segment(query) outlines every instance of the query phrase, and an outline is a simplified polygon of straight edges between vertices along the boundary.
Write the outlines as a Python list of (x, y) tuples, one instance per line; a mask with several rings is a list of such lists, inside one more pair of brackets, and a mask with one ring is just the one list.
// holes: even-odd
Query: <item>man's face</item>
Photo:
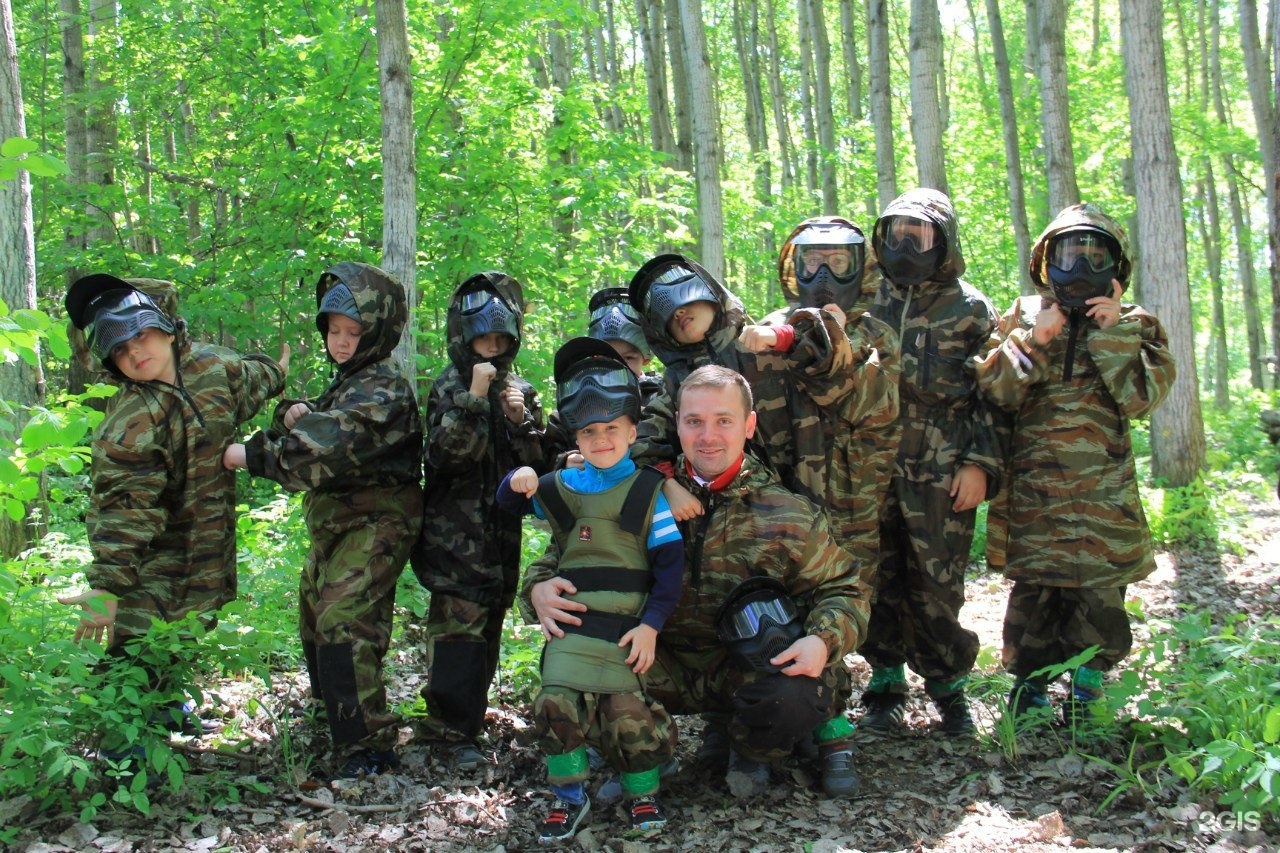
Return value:
[(712, 480), (724, 472), (743, 455), (747, 439), (755, 433), (756, 413), (746, 411), (740, 391), (733, 387), (694, 387), (680, 391), (677, 425), (681, 446), (686, 458), (697, 474), (705, 480)]
[(848, 247), (838, 246), (806, 246), (801, 253), (802, 260), (806, 277), (812, 277), (824, 264), (837, 276), (843, 276), (848, 273), (852, 265), (852, 252)]

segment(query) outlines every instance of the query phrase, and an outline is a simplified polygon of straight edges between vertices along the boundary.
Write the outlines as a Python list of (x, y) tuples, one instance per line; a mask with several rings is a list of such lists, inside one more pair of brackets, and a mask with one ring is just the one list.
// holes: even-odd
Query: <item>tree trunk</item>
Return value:
[(1032, 95), (1032, 90), (1028, 81), (1031, 76), (1030, 70), (1038, 68), (1040, 47), (1039, 40), (1038, 23), (1040, 14), (1037, 0), (1024, 0), (1024, 32), (1025, 40), (1022, 67), (1028, 72), (1019, 75), (1025, 86), (1023, 91), (1024, 95)]
[(666, 72), (666, 54), (662, 10), (658, 0), (635, 0), (635, 7), (639, 24), (643, 57), (649, 113), (648, 121), (651, 144), (654, 149), (675, 158), (676, 154), (676, 145), (672, 129)]
[[(70, 171), (67, 181), (70, 186), (77, 187), (80, 207), (85, 203), (89, 181), (87, 162), (88, 141), (86, 99), (86, 78), (84, 65), (82, 13), (79, 0), (61, 0), (59, 8), (63, 62), (62, 88), (63, 92), (66, 161)], [(82, 394), (91, 378), (88, 365), (73, 357), (68, 364), (67, 381), (69, 393)], [(85, 232), (74, 226), (66, 228), (64, 240), (69, 258), (83, 258), (87, 244)], [(76, 264), (71, 262), (64, 272), (64, 291), (82, 274)]]
[(816, 196), (818, 192), (819, 157), (814, 97), (814, 81), (812, 37), (812, 25), (810, 19), (810, 5), (808, 0), (797, 0), (797, 28), (799, 47), (801, 75), (799, 91), (805, 147), (806, 189), (810, 196)]
[(1273, 372), (1277, 386), (1280, 386), (1280, 211), (1276, 183), (1280, 167), (1280, 128), (1273, 99), (1273, 82), (1268, 72), (1268, 62), (1261, 48), (1255, 0), (1239, 0), (1239, 26), (1249, 90), (1262, 157), (1267, 198), (1268, 224), (1268, 241), (1270, 249), (1270, 283), (1272, 295), (1272, 344)]
[(920, 186), (948, 193), (942, 137), (943, 126), (938, 82), (941, 71), (942, 35), (940, 31), (937, 0), (911, 0), (910, 35), (910, 97), (911, 111), (910, 122), (916, 154)]
[(1009, 191), (1008, 198), (1018, 258), (1020, 292), (1026, 296), (1035, 292), (1029, 272), (1031, 241), (1027, 216), (1017, 121), (1011, 75), (998, 0), (986, 0), (986, 8), (996, 75), (1006, 161), (1006, 175)]
[(974, 0), (965, 0), (973, 36), (974, 61), (978, 80), (978, 87), (981, 94), (984, 109), (989, 103), (989, 99), (982, 51), (980, 45), (980, 30)]
[(1039, 72), (1041, 95), (1042, 135), (1051, 217), (1067, 206), (1081, 202), (1076, 179), (1069, 109), (1065, 38), (1066, 0), (1039, 0)]
[(694, 142), (699, 227), (698, 242), (701, 263), (715, 276), (723, 280), (725, 269), (723, 238), (723, 219), (720, 178), (721, 150), (717, 124), (717, 111), (714, 86), (708, 55), (701, 0), (678, 0), (688, 82)]
[(766, 5), (767, 34), (770, 59), (769, 72), (769, 87), (779, 147), (779, 160), (781, 167), (781, 195), (786, 196), (795, 183), (798, 166), (791, 136), (787, 105), (791, 103), (791, 99), (786, 96), (782, 81), (780, 52), (776, 23), (776, 12), (772, 0), (767, 0)]
[(416, 249), (417, 229), (416, 206), (416, 172), (412, 74), (405, 0), (375, 0), (375, 13), (379, 58), (382, 127), (383, 201), (383, 268), (404, 286), (410, 319), (393, 355), (402, 375), (412, 381), (416, 376), (415, 318), (417, 302), (416, 279)]
[(812, 33), (815, 110), (818, 128), (819, 153), (821, 165), (823, 211), (825, 215), (836, 215), (839, 211), (837, 168), (839, 156), (835, 135), (835, 125), (830, 78), (830, 45), (822, 7), (822, 0), (801, 0), (809, 6), (809, 21)]
[(672, 87), (675, 103), (675, 131), (676, 145), (674, 169), (692, 173), (694, 166), (693, 121), (691, 117), (692, 106), (690, 102), (692, 88), (689, 77), (682, 12), (681, 0), (664, 0), (666, 37), (672, 74)]
[[(840, 0), (841, 24), (841, 40), (845, 69), (847, 110), (849, 115), (848, 131), (845, 141), (848, 155), (852, 162), (859, 163), (865, 159), (865, 149), (857, 131), (865, 119), (863, 100), (863, 70), (857, 48), (857, 15), (862, 5), (855, 5), (855, 0)], [(864, 188), (864, 206), (867, 219), (872, 221), (877, 215), (876, 199), (868, 186)]]
[[(0, 298), (10, 310), (36, 307), (35, 249), (30, 174), (20, 169), (15, 179), (0, 182), (0, 243), (7, 248), (0, 255)], [(5, 455), (11, 458), (31, 407), (41, 402), (43, 381), (38, 360), (35, 367), (20, 358), (0, 367), (0, 399), (12, 410), (0, 423), (0, 444), (5, 447)], [(13, 137), (26, 137), (13, 15), (9, 0), (0, 0), (0, 141)], [(26, 517), (15, 521), (0, 506), (0, 557), (13, 558), (34, 540)], [(28, 507), (25, 515), (30, 517), (32, 508)]]
[[(1206, 149), (1200, 156), (1200, 177), (1197, 183), (1197, 200), (1203, 213), (1198, 219), (1212, 296), (1211, 340), (1212, 372), (1205, 371), (1212, 385), (1215, 409), (1226, 410), (1230, 399), (1230, 375), (1222, 271), (1222, 236), (1218, 195), (1211, 154)], [(1199, 57), (1198, 76), (1198, 105), (1202, 115), (1209, 116), (1211, 82), (1205, 0), (1197, 0), (1196, 53)], [(1182, 38), (1183, 52), (1187, 59), (1184, 75), (1190, 80), (1193, 76), (1190, 64), (1191, 46), (1186, 36), (1183, 13), (1179, 4), (1178, 17)]]
[(867, 0), (870, 79), (870, 108), (875, 137), (875, 157), (877, 169), (877, 186), (878, 210), (882, 211), (898, 196), (893, 132), (887, 1), (883, 0)]
[[(757, 203), (764, 209), (772, 205), (772, 193), (769, 146), (761, 79), (759, 53), (758, 12), (755, 0), (733, 0), (732, 9), (734, 38), (740, 73), (743, 79), (745, 108), (745, 128), (755, 174), (755, 193)], [(751, 5), (744, 11), (744, 2)]]
[(1223, 155), (1225, 175), (1228, 187), (1228, 203), (1237, 245), (1238, 271), (1242, 303), (1245, 313), (1251, 387), (1261, 391), (1265, 389), (1263, 361), (1265, 344), (1258, 300), (1256, 278), (1253, 263), (1251, 224), (1247, 216), (1247, 210), (1242, 202), (1238, 176), (1234, 173), (1234, 165), (1230, 155)]
[(1151, 421), (1152, 476), (1175, 487), (1188, 485), (1197, 477), (1205, 459), (1205, 444), (1194, 356), (1196, 349), (1191, 313), (1181, 184), (1173, 141), (1162, 33), (1162, 9), (1159, 0), (1121, 0), (1121, 34), (1129, 98), (1136, 191), (1138, 230), (1142, 251), (1137, 258), (1145, 288), (1146, 307), (1159, 317), (1169, 334), (1169, 345), (1179, 373), (1167, 400), (1153, 414)]
[[(87, 85), (88, 120), (87, 125), (87, 166), (90, 184), (105, 188), (115, 185), (114, 161), (118, 145), (118, 135), (115, 110), (117, 98), (109, 73), (111, 56), (116, 27), (116, 0), (90, 0), (89, 28), (93, 46), (88, 66)], [(90, 207), (90, 212), (96, 224), (89, 230), (88, 243), (110, 242), (116, 240), (115, 211), (103, 208), (100, 200)], [(106, 198), (107, 193), (98, 191), (98, 199)]]

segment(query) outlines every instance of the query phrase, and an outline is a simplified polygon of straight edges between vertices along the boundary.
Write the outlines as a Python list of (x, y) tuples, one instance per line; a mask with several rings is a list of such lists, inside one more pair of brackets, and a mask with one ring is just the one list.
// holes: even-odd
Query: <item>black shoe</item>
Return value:
[(725, 713), (713, 712), (701, 714), (704, 722), (701, 742), (695, 756), (696, 760), (705, 764), (723, 764), (728, 758), (730, 750), (730, 742), (728, 730), (729, 722), (729, 715)]
[(769, 787), (770, 771), (769, 766), (744, 757), (731, 749), (729, 756), (725, 780), (732, 796), (738, 799), (749, 799), (757, 797), (765, 793)]
[(628, 805), (630, 827), (631, 831), (644, 832), (652, 832), (662, 829), (667, 823), (667, 818), (656, 796), (650, 795), (633, 799)]
[(847, 742), (842, 742), (819, 746), (822, 787), (828, 797), (839, 799), (852, 797), (858, 790), (860, 783), (858, 775), (854, 767), (852, 746)]
[(450, 745), (449, 749), (451, 754), (454, 768), (459, 771), (466, 772), (476, 771), (486, 763), (485, 757), (478, 748), (476, 744), (470, 741), (462, 741)]
[(198, 714), (194, 701), (187, 700), (183, 702), (175, 702), (156, 715), (154, 719), (168, 731), (190, 737), (201, 737), (221, 732), (222, 723), (202, 719)]
[(581, 803), (574, 804), (558, 799), (554, 801), (546, 818), (539, 828), (537, 840), (542, 844), (554, 844), (568, 839), (572, 837), (589, 812), (590, 799), (585, 797)]
[(859, 727), (881, 733), (886, 733), (903, 727), (905, 719), (906, 694), (888, 690), (887, 692), (864, 692), (861, 701), (866, 711), (859, 723)]
[(394, 750), (381, 751), (363, 748), (351, 754), (335, 776), (340, 779), (356, 779), (362, 776), (371, 776), (387, 772), (397, 767), (399, 762)]
[(1038, 723), (1047, 724), (1056, 722), (1054, 710), (1044, 690), (1036, 685), (1025, 682), (1016, 682), (1009, 695), (1006, 714), (1012, 715), (1017, 732), (1025, 732)]
[(976, 730), (965, 694), (961, 691), (945, 697), (935, 698), (934, 702), (943, 720), (938, 730), (944, 735), (956, 737), (964, 737), (973, 735)]

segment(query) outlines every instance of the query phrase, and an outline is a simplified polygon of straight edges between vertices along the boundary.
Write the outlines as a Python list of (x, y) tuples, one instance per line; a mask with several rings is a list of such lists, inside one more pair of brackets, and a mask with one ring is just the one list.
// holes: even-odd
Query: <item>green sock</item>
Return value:
[(848, 738), (852, 735), (855, 729), (845, 715), (841, 713), (816, 727), (813, 731), (812, 736), (815, 743), (823, 744)]
[(905, 664), (899, 664), (894, 666), (874, 668), (866, 692), (880, 693), (887, 692), (894, 688), (903, 688), (894, 692), (905, 692), (906, 679), (905, 674)]

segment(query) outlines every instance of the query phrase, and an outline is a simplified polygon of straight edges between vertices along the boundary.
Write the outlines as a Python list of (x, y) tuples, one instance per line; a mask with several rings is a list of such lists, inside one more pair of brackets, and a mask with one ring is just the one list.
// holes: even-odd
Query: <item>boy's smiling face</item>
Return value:
[(637, 440), (637, 427), (630, 417), (624, 415), (611, 421), (590, 424), (577, 431), (576, 440), (578, 448), (586, 460), (599, 469), (609, 468), (621, 461), (627, 454), (631, 445)]

